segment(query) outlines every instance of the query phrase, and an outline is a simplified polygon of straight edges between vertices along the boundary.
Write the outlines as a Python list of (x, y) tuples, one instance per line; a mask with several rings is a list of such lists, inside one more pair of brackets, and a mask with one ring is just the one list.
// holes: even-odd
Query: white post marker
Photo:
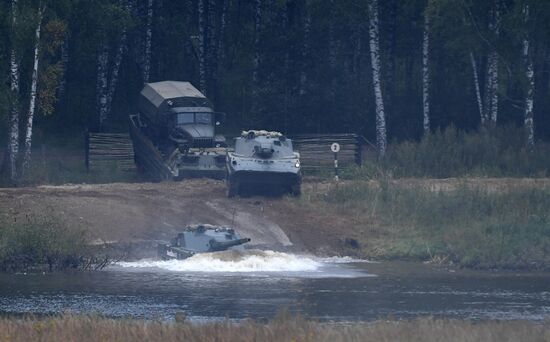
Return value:
[(331, 144), (331, 150), (334, 154), (334, 161), (335, 177), (335, 181), (337, 182), (339, 181), (338, 170), (338, 153), (340, 150), (340, 146), (337, 142)]

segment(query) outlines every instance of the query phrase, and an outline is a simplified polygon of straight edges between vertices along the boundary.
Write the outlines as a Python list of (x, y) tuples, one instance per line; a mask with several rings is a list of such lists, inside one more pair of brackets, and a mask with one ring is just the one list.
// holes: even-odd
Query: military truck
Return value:
[(242, 131), (241, 136), (235, 139), (235, 151), (228, 151), (226, 161), (226, 169), (227, 197), (233, 197), (241, 194), (243, 189), (247, 187), (251, 189), (265, 187), (290, 193), (297, 196), (301, 194), (301, 175), (300, 154), (293, 150), (292, 141), (279, 132), (271, 132), (263, 130)]
[(223, 178), (225, 173), (226, 142), (224, 136), (216, 134), (216, 128), (225, 115), (214, 111), (212, 103), (198, 90), (189, 82), (165, 81), (146, 84), (140, 94), (138, 105), (138, 113), (130, 116), (130, 133), (134, 148), (134, 159), (138, 170), (153, 179), (158, 181), (166, 179), (181, 179), (185, 177), (200, 177)]

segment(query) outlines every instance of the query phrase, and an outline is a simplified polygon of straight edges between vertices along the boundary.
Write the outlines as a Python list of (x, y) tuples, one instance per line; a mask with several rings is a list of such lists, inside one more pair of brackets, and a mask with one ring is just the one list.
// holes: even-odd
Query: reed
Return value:
[(550, 325), (526, 321), (489, 321), (475, 322), (464, 320), (456, 320), (424, 318), (402, 321), (386, 320), (367, 323), (351, 323), (345, 324), (316, 322), (288, 315), (281, 315), (266, 323), (261, 323), (251, 320), (235, 323), (228, 321), (203, 324), (195, 324), (188, 322), (167, 322), (104, 318), (95, 316), (85, 316), (65, 315), (60, 317), (46, 318), (0, 318), (0, 341), (122, 341), (318, 341), (336, 342), (341, 341), (462, 341), (548, 341), (550, 337)]

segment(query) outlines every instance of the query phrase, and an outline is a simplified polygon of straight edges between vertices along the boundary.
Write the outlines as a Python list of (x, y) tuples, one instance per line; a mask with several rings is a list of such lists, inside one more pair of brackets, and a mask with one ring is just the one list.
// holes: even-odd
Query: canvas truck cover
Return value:
[(190, 82), (168, 81), (161, 81), (163, 82), (147, 83), (141, 92), (139, 102), (139, 109), (141, 113), (147, 116), (154, 121), (164, 114), (168, 113), (169, 109), (175, 107), (208, 107), (212, 108), (211, 102), (197, 89)]

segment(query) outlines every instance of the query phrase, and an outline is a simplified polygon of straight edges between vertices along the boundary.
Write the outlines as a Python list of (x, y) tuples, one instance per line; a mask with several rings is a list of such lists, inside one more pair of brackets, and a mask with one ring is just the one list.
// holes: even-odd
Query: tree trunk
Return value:
[(430, 86), (429, 63), (429, 32), (430, 26), (428, 13), (424, 13), (424, 22), (423, 45), (422, 61), (423, 65), (422, 70), (423, 78), (423, 124), (424, 134), (428, 134), (430, 131), (430, 113), (429, 90)]
[(198, 51), (199, 55), (199, 86), (202, 93), (206, 95), (207, 94), (206, 83), (207, 74), (206, 59), (206, 48), (207, 38), (206, 36), (207, 32), (206, 28), (207, 22), (205, 19), (205, 2), (208, 0), (198, 0), (198, 15), (199, 37), (199, 47)]
[(151, 58), (152, 34), (153, 9), (154, 0), (147, 0), (147, 14), (146, 31), (145, 48), (143, 70), (143, 82), (148, 84), (150, 76)]
[(217, 21), (217, 11), (216, 0), (209, 0), (207, 15), (208, 19), (208, 57), (207, 55), (208, 61), (207, 63), (208, 67), (207, 88), (210, 88), (210, 93), (211, 99), (215, 99), (215, 97), (217, 86), (217, 60), (218, 54), (217, 50), (218, 44), (217, 29), (216, 31)]
[[(34, 58), (31, 85), (29, 109), (26, 126), (25, 141), (25, 147), (22, 165), (22, 176), (27, 171), (30, 165), (31, 155), (32, 141), (33, 123), (36, 105), (37, 89), (39, 58), (39, 52), (41, 27), (43, 14), (43, 8), (39, 7), (38, 16), (38, 22), (35, 34), (35, 39)], [(38, 6), (42, 6), (40, 2)]]
[(62, 73), (58, 89), (58, 97), (60, 100), (64, 98), (66, 90), (66, 76), (69, 60), (69, 38), (68, 34), (67, 34), (61, 46), (61, 61)]
[(300, 75), (299, 94), (303, 96), (307, 91), (307, 66), (309, 65), (308, 60), (310, 52), (309, 49), (309, 44), (311, 25), (311, 17), (307, 5), (307, 1), (304, 4), (304, 24), (303, 39), (302, 50), (301, 54), (302, 60), (300, 64)]
[(99, 132), (103, 130), (107, 117), (107, 94), (108, 80), (107, 69), (109, 57), (108, 45), (104, 40), (101, 44), (100, 52), (99, 50), (98, 55), (98, 64), (97, 85), (96, 89), (97, 97), (97, 104), (99, 115), (99, 119), (98, 123), (99, 127)]
[(387, 56), (385, 59), (386, 72), (385, 73), (385, 98), (387, 106), (386, 107), (386, 112), (391, 114), (393, 111), (393, 107), (392, 103), (396, 96), (395, 77), (396, 51), (397, 40), (398, 12), (398, 0), (388, 0), (389, 4), (388, 23), (387, 35), (386, 36), (388, 48), (387, 52)]
[(260, 61), (260, 47), (259, 49), (260, 42), (260, 38), (262, 15), (262, 0), (255, 0), (255, 27), (254, 48), (253, 71), (252, 79), (253, 81), (254, 92), (257, 92), (259, 84), (258, 83), (258, 76)]
[(369, 27), (370, 47), (372, 72), (376, 109), (376, 138), (379, 155), (380, 158), (385, 156), (387, 142), (384, 106), (381, 83), (380, 66), (379, 30), (378, 13), (378, 0), (370, 0), (368, 4), (369, 16)]
[(110, 114), (112, 106), (112, 102), (116, 89), (120, 68), (126, 47), (127, 43), (127, 32), (126, 28), (124, 28), (121, 36), (114, 63), (109, 84), (106, 100), (106, 115), (105, 119), (107, 119)]
[[(15, 47), (13, 43), (12, 48), (10, 62), (10, 79), (11, 101), (11, 105), (9, 125), (8, 158), (9, 162), (9, 178), (12, 183), (16, 181), (17, 175), (17, 156), (19, 152), (19, 77), (20, 79), (19, 65)], [(12, 14), (12, 30), (15, 31), (17, 22), (17, 0), (12, 0), (11, 4)]]
[(533, 102), (535, 84), (534, 81), (534, 73), (533, 62), (530, 50), (530, 44), (527, 29), (527, 25), (529, 18), (529, 7), (526, 3), (523, 8), (523, 12), (526, 32), (523, 41), (523, 56), (526, 69), (527, 89), (525, 101), (524, 124), (527, 136), (527, 144), (529, 148), (533, 148), (535, 139), (534, 134)]
[[(498, 66), (499, 62), (499, 57), (497, 52), (494, 46), (490, 54), (489, 63), (490, 72), (488, 76), (489, 76), (490, 80), (489, 84), (491, 88), (489, 93), (490, 109), (489, 116), (493, 124), (496, 124), (498, 115), (498, 96), (499, 74)], [(495, 7), (494, 12), (493, 19), (489, 28), (494, 32), (495, 36), (499, 36), (500, 26), (500, 11), (499, 0), (495, 0)]]
[(225, 41), (225, 30), (227, 23), (227, 15), (229, 4), (229, 0), (222, 0), (222, 11), (220, 17), (220, 26), (218, 36), (217, 45), (216, 50), (217, 48), (217, 58), (218, 62), (222, 61), (225, 57), (224, 49), (225, 49), (224, 43)]
[(334, 0), (330, 0), (329, 24), (328, 37), (328, 56), (330, 79), (330, 93), (331, 107), (331, 111), (334, 110), (335, 105), (336, 89), (336, 82), (335, 78), (336, 70), (336, 47), (334, 21), (335, 11), (334, 9), (335, 5)]
[(478, 108), (480, 115), (481, 124), (483, 125), (485, 124), (485, 120), (486, 118), (483, 109), (483, 105), (480, 90), (479, 80), (478, 76), (477, 65), (474, 56), (473, 52), (470, 52), (469, 57), (470, 55), (470, 61), (472, 65), (473, 74), (474, 78), (474, 83), (475, 89)]

